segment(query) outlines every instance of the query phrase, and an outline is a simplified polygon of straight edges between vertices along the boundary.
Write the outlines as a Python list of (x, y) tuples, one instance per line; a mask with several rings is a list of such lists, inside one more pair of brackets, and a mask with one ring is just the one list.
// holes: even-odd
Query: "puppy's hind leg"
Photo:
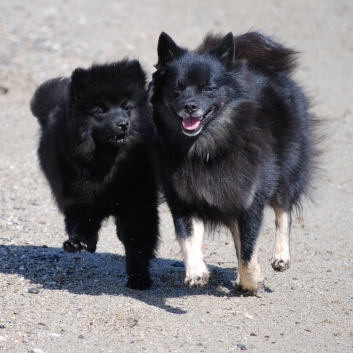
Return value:
[(197, 287), (205, 285), (208, 281), (209, 277), (209, 272), (203, 260), (202, 244), (205, 228), (202, 220), (194, 217), (176, 217), (174, 220), (177, 238), (178, 242), (179, 242), (185, 263), (186, 275), (184, 282), (191, 287)]
[(159, 232), (158, 231), (158, 217), (157, 208), (149, 205), (134, 204), (130, 204), (126, 201), (123, 208), (120, 210), (120, 214), (116, 216), (117, 235), (124, 245), (126, 256), (126, 268), (128, 279), (126, 286), (131, 289), (140, 290), (144, 290), (149, 288), (153, 282), (150, 276), (149, 268), (151, 260), (155, 257), (155, 253), (158, 243)]
[(290, 267), (290, 234), (291, 220), (291, 216), (290, 212), (289, 212), (277, 207), (274, 207), (275, 216), (276, 232), (276, 242), (271, 261), (273, 269), (277, 271), (284, 271)]

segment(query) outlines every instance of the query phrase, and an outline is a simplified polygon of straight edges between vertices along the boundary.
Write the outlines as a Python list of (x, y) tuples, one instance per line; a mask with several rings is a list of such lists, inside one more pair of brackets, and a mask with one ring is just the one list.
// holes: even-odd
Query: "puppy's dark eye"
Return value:
[(181, 91), (181, 87), (179, 85), (175, 85), (177, 86), (174, 86), (174, 91), (176, 92), (180, 92)]
[(209, 86), (206, 86), (204, 89), (205, 92), (212, 92), (213, 90), (213, 88)]
[(124, 110), (126, 111), (130, 111), (131, 109), (131, 105), (127, 104), (124, 106)]
[(102, 107), (97, 107), (93, 109), (92, 108), (92, 113), (95, 115), (102, 115), (106, 113), (106, 109)]

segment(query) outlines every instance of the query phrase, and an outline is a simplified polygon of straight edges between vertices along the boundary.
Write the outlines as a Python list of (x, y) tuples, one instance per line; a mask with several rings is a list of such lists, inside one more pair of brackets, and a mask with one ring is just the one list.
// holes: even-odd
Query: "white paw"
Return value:
[(272, 256), (271, 263), (274, 270), (282, 272), (286, 270), (290, 267), (290, 257), (289, 252), (284, 251), (280, 252), (277, 252), (275, 251)]
[(256, 257), (254, 257), (253, 261), (246, 265), (239, 263), (238, 273), (238, 277), (237, 277), (235, 289), (239, 287), (243, 290), (250, 293), (252, 295), (257, 295), (260, 290), (262, 289), (264, 280), (261, 270)]
[(201, 259), (201, 261), (198, 265), (188, 266), (186, 264), (186, 276), (184, 282), (190, 286), (191, 287), (200, 287), (208, 283), (208, 282), (210, 275), (208, 270), (204, 262)]

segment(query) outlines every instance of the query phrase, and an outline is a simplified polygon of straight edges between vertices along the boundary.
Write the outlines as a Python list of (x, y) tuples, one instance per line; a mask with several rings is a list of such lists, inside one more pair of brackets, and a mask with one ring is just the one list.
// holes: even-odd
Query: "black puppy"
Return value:
[(151, 286), (149, 264), (154, 255), (158, 240), (157, 186), (146, 146), (145, 136), (148, 132), (148, 112), (146, 108), (146, 77), (138, 61), (123, 61), (101, 65), (97, 64), (88, 69), (76, 69), (70, 78), (55, 78), (44, 83), (37, 89), (31, 102), (32, 113), (37, 117), (41, 127), (41, 133), (38, 153), (41, 167), (50, 184), (51, 189), (59, 208), (65, 216), (65, 224), (69, 239), (63, 243), (64, 251), (73, 252), (84, 250), (91, 252), (95, 251), (102, 221), (110, 216), (115, 216), (118, 237), (125, 245), (128, 280), (127, 286), (134, 289), (145, 289)]
[(238, 283), (244, 289), (255, 294), (264, 280), (258, 262), (256, 244), (262, 223), (265, 205), (269, 205), (274, 209), (276, 217), (276, 244), (272, 258), (272, 267), (281, 272), (290, 266), (289, 238), (292, 209), (299, 205), (302, 197), (307, 192), (313, 170), (315, 150), (313, 135), (313, 121), (308, 113), (309, 103), (304, 93), (291, 77), (295, 64), (295, 52), (257, 32), (250, 32), (237, 37), (230, 33), (226, 36), (208, 35), (201, 46), (194, 51), (181, 48), (165, 33), (160, 34), (158, 46), (158, 61), (150, 88), (150, 96), (154, 111), (153, 118), (156, 136), (156, 155), (166, 198), (172, 213), (177, 236), (185, 260), (186, 274), (185, 282), (192, 286), (203, 285), (208, 281), (209, 273), (203, 259), (201, 247), (205, 226), (226, 225), (233, 234), (238, 260)]

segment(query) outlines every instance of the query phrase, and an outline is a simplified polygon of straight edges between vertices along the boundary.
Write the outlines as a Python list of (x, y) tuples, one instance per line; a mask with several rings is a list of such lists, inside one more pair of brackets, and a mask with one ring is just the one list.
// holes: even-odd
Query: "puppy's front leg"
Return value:
[(192, 287), (204, 286), (208, 281), (209, 277), (209, 272), (203, 260), (202, 244), (204, 233), (204, 225), (202, 220), (194, 217), (178, 217), (174, 219), (177, 238), (180, 245), (184, 260), (186, 272), (185, 283)]
[(95, 252), (98, 238), (98, 233), (101, 227), (101, 223), (107, 215), (101, 213), (96, 209), (87, 205), (81, 204), (74, 204), (64, 210), (66, 231), (70, 238), (64, 242), (63, 245), (64, 250), (69, 253), (73, 253), (85, 250), (92, 253)]

